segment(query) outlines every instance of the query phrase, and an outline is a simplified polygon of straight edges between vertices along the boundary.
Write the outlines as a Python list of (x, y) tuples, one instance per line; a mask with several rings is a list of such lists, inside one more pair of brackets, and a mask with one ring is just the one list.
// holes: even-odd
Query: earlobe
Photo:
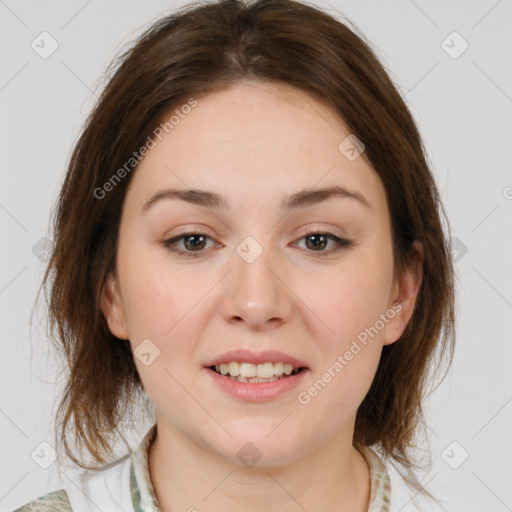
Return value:
[(126, 340), (130, 338), (126, 327), (125, 318), (118, 290), (116, 279), (110, 274), (109, 274), (102, 292), (101, 301), (101, 309), (107, 321), (108, 327), (112, 334), (118, 338)]
[(424, 254), (422, 245), (419, 241), (415, 241), (411, 250), (409, 265), (402, 276), (399, 283), (395, 283), (394, 292), (391, 302), (393, 303), (392, 309), (395, 313), (393, 319), (386, 325), (386, 329), (383, 341), (383, 345), (388, 345), (393, 343), (399, 339), (405, 330), (413, 314), (418, 295), (422, 281), (422, 274)]

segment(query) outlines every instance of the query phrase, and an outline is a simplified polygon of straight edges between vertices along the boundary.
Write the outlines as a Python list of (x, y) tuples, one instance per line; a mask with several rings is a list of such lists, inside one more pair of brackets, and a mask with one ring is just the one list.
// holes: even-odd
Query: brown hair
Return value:
[(407, 483), (428, 495), (413, 473), (418, 466), (410, 452), (415, 446), (418, 427), (424, 424), (422, 401), (426, 395), (427, 377), (447, 355), (451, 364), (455, 337), (454, 280), (450, 242), (440, 220), (444, 212), (415, 122), (405, 103), (365, 38), (327, 13), (295, 0), (225, 0), (190, 4), (152, 24), (112, 65), (112, 73), (74, 148), (58, 202), (54, 222), (54, 248), (42, 284), (46, 286), (51, 274), (52, 284), (49, 300), (51, 340), (67, 360), (70, 370), (57, 413), (56, 446), (60, 437), (66, 453), (79, 467), (100, 470), (104, 467), (85, 465), (73, 455), (65, 436), (70, 430), (81, 449), (85, 446), (96, 462), (105, 463), (112, 457), (111, 442), (120, 425), (134, 412), (134, 402), (145, 395), (129, 344), (112, 335), (100, 308), (106, 277), (115, 270), (118, 231), (124, 197), (132, 174), (128, 172), (100, 200), (94, 191), (104, 186), (146, 141), (164, 114), (179, 105), (245, 79), (288, 84), (315, 97), (338, 113), (349, 130), (365, 144), (363, 156), (378, 174), (385, 187), (391, 217), (395, 271), (398, 277), (407, 266), (412, 242), (419, 239), (424, 249), (423, 276), (413, 314), (400, 340), (384, 347), (376, 376), (357, 413), (353, 445), (375, 445), (384, 456), (405, 469)]

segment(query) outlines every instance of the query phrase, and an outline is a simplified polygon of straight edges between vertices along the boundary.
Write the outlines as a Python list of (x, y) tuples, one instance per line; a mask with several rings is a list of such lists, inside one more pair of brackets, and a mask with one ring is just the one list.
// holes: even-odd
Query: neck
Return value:
[(331, 509), (340, 512), (368, 512), (370, 497), (370, 472), (364, 457), (352, 446), (351, 437), (342, 432), (313, 453), (289, 461), (285, 464), (244, 466), (197, 444), (167, 423), (159, 422), (157, 436), (150, 448), (148, 461), (152, 484), (162, 512), (172, 512), (177, 510), (206, 512), (222, 510), (226, 512), (239, 511), (241, 506), (255, 512), (283, 512), (303, 510), (313, 512)]

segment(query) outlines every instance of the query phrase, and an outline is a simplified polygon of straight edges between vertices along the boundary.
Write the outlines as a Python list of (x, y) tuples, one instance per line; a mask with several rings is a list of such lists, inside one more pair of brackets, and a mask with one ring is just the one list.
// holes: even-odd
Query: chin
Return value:
[(250, 468), (257, 467), (261, 469), (267, 467), (274, 467), (289, 463), (296, 459), (304, 449), (304, 440), (290, 435), (289, 429), (284, 429), (283, 425), (275, 429), (279, 422), (274, 421), (259, 421), (256, 426), (252, 421), (250, 425), (240, 423), (237, 429), (226, 427), (233, 436), (232, 438), (226, 435), (219, 446), (219, 439), (212, 440), (211, 446), (217, 452), (234, 464)]

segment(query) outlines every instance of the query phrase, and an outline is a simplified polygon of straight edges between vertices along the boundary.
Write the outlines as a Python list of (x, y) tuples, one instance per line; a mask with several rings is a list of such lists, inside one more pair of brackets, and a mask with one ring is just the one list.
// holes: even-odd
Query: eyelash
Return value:
[[(330, 233), (314, 231), (305, 234), (298, 240), (302, 240), (308, 237), (316, 235), (323, 235), (328, 239), (334, 241), (337, 245), (333, 249), (326, 251), (310, 251), (313, 257), (321, 257), (339, 252), (341, 250), (350, 248), (354, 245), (352, 241), (340, 238)], [(205, 251), (184, 251), (180, 249), (177, 249), (172, 245), (185, 238), (195, 236), (201, 236), (210, 239), (212, 238), (203, 233), (195, 232), (189, 232), (163, 241), (162, 245), (171, 251), (187, 258), (194, 258), (201, 257), (201, 253)], [(318, 252), (318, 255), (313, 253)]]

